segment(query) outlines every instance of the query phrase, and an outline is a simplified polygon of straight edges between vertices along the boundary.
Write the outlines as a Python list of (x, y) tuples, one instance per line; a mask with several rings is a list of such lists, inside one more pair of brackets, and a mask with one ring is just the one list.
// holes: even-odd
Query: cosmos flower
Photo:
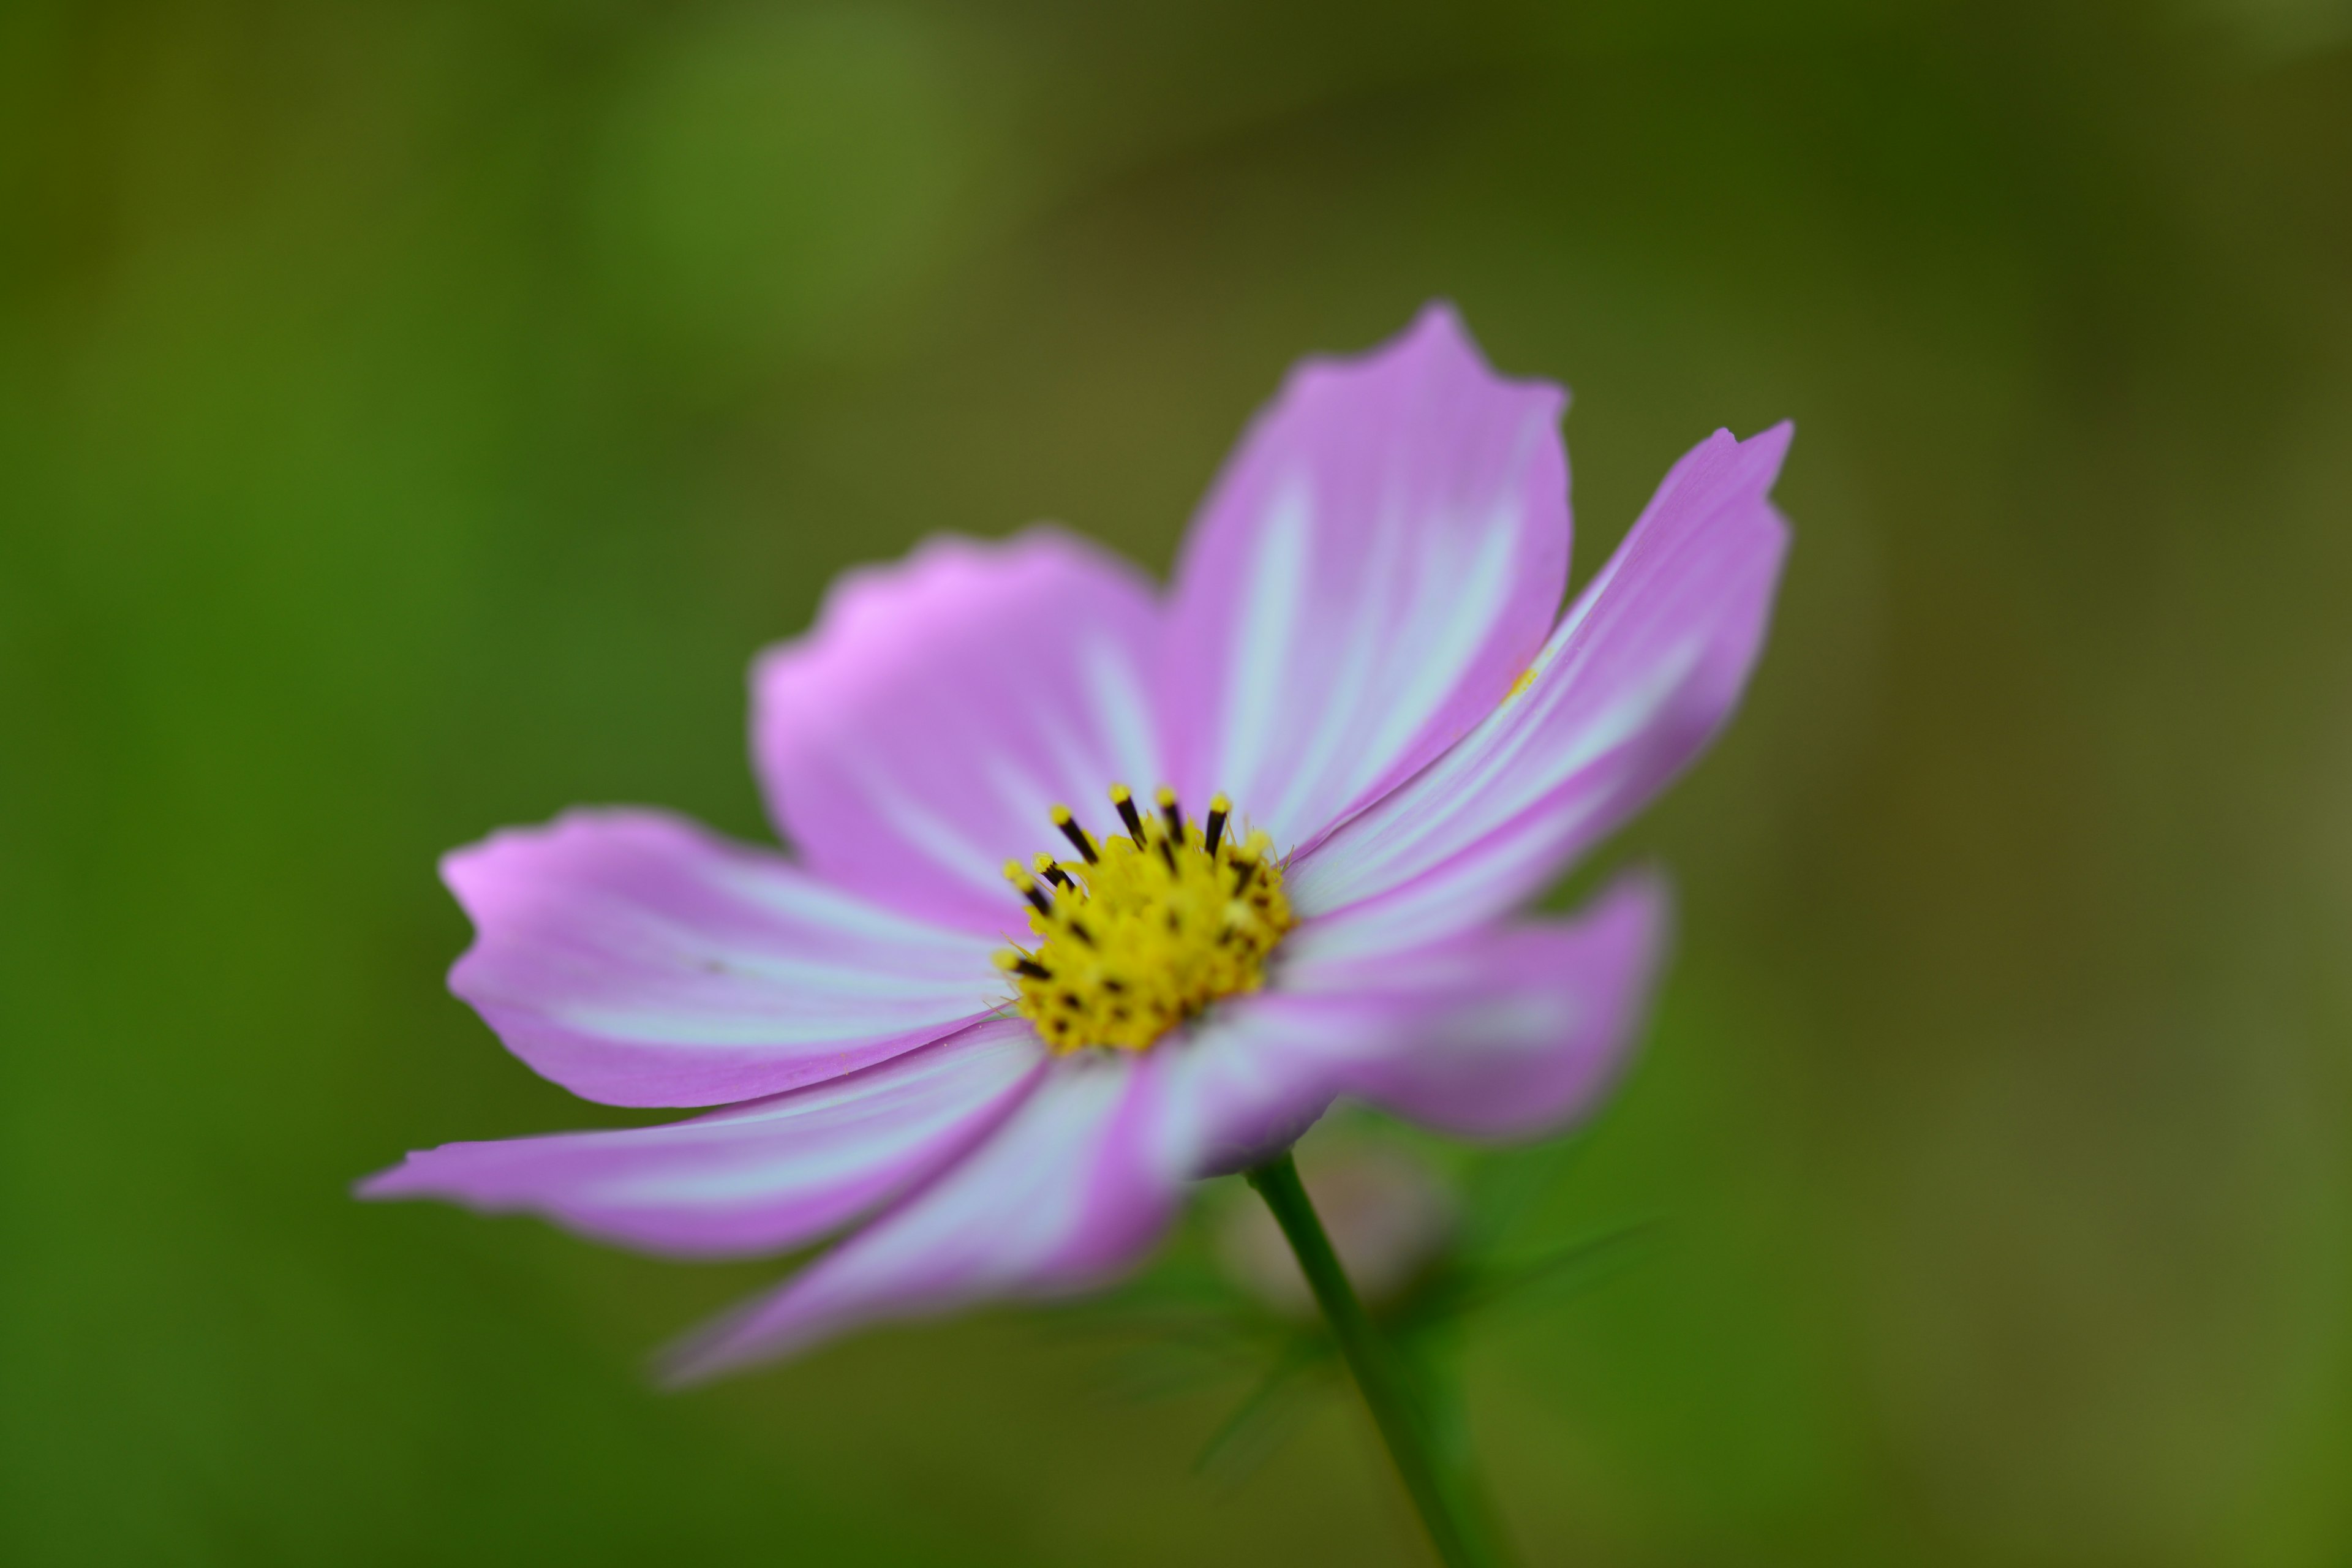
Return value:
[(1560, 388), (1496, 377), (1443, 304), (1362, 358), (1307, 361), (1248, 432), (1196, 521), (1168, 592), (1082, 539), (1042, 527), (998, 543), (944, 537), (835, 584), (810, 635), (766, 652), (753, 671), (752, 753), (788, 857), (647, 810), (582, 810), (454, 852), (442, 869), (477, 930), (450, 982), (530, 1067), (583, 1097), (625, 1107), (724, 1107), (667, 1125), (438, 1147), (367, 1182), (363, 1193), (535, 1212), (592, 1237), (681, 1258), (771, 1254), (846, 1235), (780, 1287), (686, 1342), (669, 1365), (683, 1379), (795, 1351), (864, 1322), (1087, 1289), (1139, 1260), (1197, 1180), (1275, 1157), (1341, 1097), (1463, 1137), (1548, 1133), (1592, 1105), (1635, 1037), (1664, 938), (1665, 896), (1654, 877), (1629, 876), (1570, 920), (1514, 914), (1693, 758), (1734, 708), (1764, 636), (1787, 531), (1767, 497), (1790, 436), (1785, 425), (1743, 443), (1719, 431), (1677, 463), (1612, 559), (1560, 616), (1570, 544)]

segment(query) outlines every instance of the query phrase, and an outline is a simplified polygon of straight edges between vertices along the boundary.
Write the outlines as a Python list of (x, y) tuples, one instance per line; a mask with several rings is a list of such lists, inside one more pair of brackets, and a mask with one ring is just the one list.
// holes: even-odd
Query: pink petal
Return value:
[(1166, 1083), (1150, 1109), (1155, 1122), (1149, 1138), (1189, 1177), (1230, 1173), (1261, 1163), (1290, 1146), (1323, 1114), (1346, 1086), (1346, 1068), (1405, 1022), (1402, 1011), (1369, 994), (1312, 997), (1274, 989), (1221, 1005), (1187, 1034), (1154, 1047)]
[(1346, 918), (1301, 928), (1286, 949), (1279, 987), (1223, 1006), (1190, 1035), (1154, 1047), (1166, 1073), (1149, 1140), (1192, 1177), (1239, 1171), (1282, 1152), (1341, 1096), (1369, 1101), (1444, 1132), (1482, 1137), (1533, 1136), (1558, 1128), (1591, 1104), (1636, 1037), (1665, 922), (1665, 890), (1652, 878), (1629, 877), (1576, 921), (1493, 928), (1419, 949), (1396, 950), (1349, 929)]
[(1590, 1108), (1602, 1094), (1637, 1038), (1664, 946), (1670, 901), (1662, 881), (1636, 874), (1622, 879), (1572, 921), (1528, 922), (1403, 954), (1387, 951), (1348, 958), (1343, 937), (1298, 956), (1317, 992), (1360, 1006), (1385, 996), (1410, 1023), (1378, 1036), (1339, 1067), (1341, 1090), (1440, 1131), (1468, 1137), (1516, 1138), (1549, 1134)]
[(1357, 360), (1305, 362), (1248, 433), (1204, 506), (1181, 562), (1161, 684), (1181, 791), (1196, 802), (1221, 789), (1286, 851), (1308, 846), (1347, 814), (1423, 765), (1492, 710), (1542, 642), (1563, 593), (1570, 540), (1565, 454), (1557, 429), (1566, 394), (1548, 383), (1503, 381), (1489, 370), (1449, 307), (1433, 304), (1402, 337)]
[(669, 1376), (679, 1382), (698, 1381), (749, 1363), (793, 1353), (862, 1323), (935, 1315), (986, 1300), (1060, 1296), (1098, 1284), (1140, 1258), (1171, 1218), (1181, 1184), (1164, 1150), (1145, 1135), (1159, 1072), (1155, 1056), (1087, 1054), (1055, 1059), (1034, 1093), (974, 1152), (767, 1296), (692, 1336), (666, 1358)]
[(773, 816), (810, 866), (837, 884), (928, 918), (992, 934), (1019, 927), (1019, 902), (1001, 875), (1004, 861), (1062, 847), (1047, 814), (1059, 802), (1100, 823), (1111, 783), (1149, 790), (1163, 774), (1147, 684), (1158, 650), (1160, 612), (1148, 584), (1130, 568), (1081, 541), (1042, 528), (999, 544), (938, 537), (899, 563), (855, 571), (836, 583), (811, 635), (764, 653), (754, 670), (754, 753)]
[(1087, 1054), (1054, 1060), (1038, 1089), (978, 1149), (774, 1292), (693, 1337), (669, 1358), (672, 1375), (691, 1382), (758, 1360), (792, 1354), (865, 1322), (936, 1315), (988, 1300), (1062, 1295), (1097, 1285), (1137, 1261), (1166, 1226), (1189, 1179), (1244, 1168), (1283, 1150), (1340, 1095), (1356, 1096), (1444, 1131), (1475, 1136), (1529, 1136), (1555, 1129), (1592, 1104), (1635, 1037), (1664, 924), (1662, 889), (1632, 878), (1578, 921), (1506, 928), (1416, 952), (1366, 954), (1339, 941), (1301, 947), (1276, 990), (1218, 1009), (1196, 1029), (1139, 1056)]
[(419, 1152), (362, 1184), (361, 1195), (373, 1198), (439, 1197), (488, 1212), (530, 1211), (601, 1239), (677, 1256), (728, 1256), (775, 1251), (803, 1244), (879, 1205), (970, 1148), (1027, 1094), (1043, 1070), (1044, 1048), (1026, 1022), (992, 1020), (859, 1071), (681, 1122), (626, 1130), (452, 1144)]
[(1347, 910), (1366, 933), (1375, 914), (1389, 945), (1413, 945), (1482, 923), (1543, 888), (1577, 855), (1639, 808), (1704, 748), (1734, 709), (1761, 646), (1788, 536), (1785, 523), (1767, 499), (1792, 432), (1785, 423), (1743, 444), (1721, 431), (1679, 461), (1611, 563), (1580, 596), (1530, 669), (1530, 681), (1439, 761), (1339, 829), (1290, 871), (1293, 907), (1311, 915)]
[(730, 844), (687, 822), (654, 812), (576, 811), (542, 828), (509, 829), (445, 858), (442, 875), (476, 924), (476, 942), (453, 968), (449, 983), (533, 1069), (586, 1098), (631, 1107), (715, 1104), (754, 1098), (851, 1071), (953, 1032), (990, 1011), (1003, 997), (988, 940), (898, 915), (817, 881), (778, 855)]

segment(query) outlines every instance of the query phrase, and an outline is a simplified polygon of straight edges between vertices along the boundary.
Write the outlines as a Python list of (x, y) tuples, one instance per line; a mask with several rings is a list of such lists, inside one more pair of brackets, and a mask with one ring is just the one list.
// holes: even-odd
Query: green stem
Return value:
[(1441, 1560), (1451, 1568), (1494, 1568), (1501, 1560), (1475, 1508), (1468, 1477), (1442, 1464), (1431, 1412), (1393, 1347), (1381, 1336), (1352, 1288), (1300, 1179), (1288, 1152), (1246, 1173), (1246, 1180), (1264, 1198), (1287, 1239)]

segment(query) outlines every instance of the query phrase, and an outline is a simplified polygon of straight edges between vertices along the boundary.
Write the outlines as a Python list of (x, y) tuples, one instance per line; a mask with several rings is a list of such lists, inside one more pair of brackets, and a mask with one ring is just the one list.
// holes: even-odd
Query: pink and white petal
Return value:
[(1056, 1058), (1029, 1098), (976, 1150), (768, 1295), (691, 1336), (664, 1359), (670, 1380), (689, 1384), (745, 1364), (796, 1352), (865, 1323), (932, 1316), (990, 1300), (1051, 1298), (1099, 1285), (1139, 1258), (1172, 1218), (1182, 1184), (1162, 1148), (1146, 1135), (1161, 1071), (1153, 1056), (1087, 1054)]
[(450, 984), (532, 1069), (586, 1098), (625, 1106), (710, 1105), (751, 1099), (850, 1072), (954, 1032), (991, 1012), (1002, 999), (989, 940), (911, 919), (824, 884), (778, 855), (732, 844), (679, 818), (645, 810), (573, 811), (544, 827), (505, 830), (443, 858), (442, 875), (476, 925), (475, 942), (451, 970)]
[(1300, 929), (1286, 947), (1280, 987), (1223, 1005), (1189, 1035), (1154, 1047), (1167, 1072), (1149, 1138), (1185, 1174), (1199, 1177), (1243, 1170), (1283, 1151), (1342, 1096), (1370, 1102), (1440, 1131), (1469, 1137), (1526, 1137), (1558, 1129), (1596, 1100), (1635, 1037), (1663, 943), (1668, 898), (1657, 879), (1626, 878), (1576, 920), (1496, 928), (1417, 950), (1365, 952), (1335, 936), (1331, 922)]
[(534, 1212), (590, 1237), (680, 1258), (744, 1256), (797, 1247), (878, 1207), (973, 1146), (1032, 1091), (1045, 1068), (1045, 1047), (1024, 1020), (992, 1020), (856, 1072), (680, 1122), (642, 1128), (452, 1144), (417, 1152), (360, 1185), (368, 1198), (443, 1197), (487, 1213)]
[(1491, 372), (1449, 306), (1435, 304), (1402, 337), (1359, 359), (1306, 361), (1245, 436), (1197, 519), (1179, 569), (1160, 684), (1180, 791), (1195, 802), (1223, 789), (1253, 826), (1267, 829), (1286, 852), (1312, 846), (1332, 825), (1423, 766), (1493, 710), (1543, 640), (1564, 593), (1570, 542), (1566, 457), (1558, 428), (1567, 395), (1552, 384), (1503, 380)]
[(1343, 826), (1289, 870), (1293, 906), (1308, 916), (1347, 911), (1354, 942), (1390, 949), (1423, 943), (1479, 925), (1542, 889), (1574, 858), (1642, 806), (1705, 747), (1734, 710), (1762, 645), (1789, 534), (1768, 496), (1792, 433), (1785, 423), (1743, 443), (1720, 431), (1677, 463), (1614, 557), (1578, 600), (1512, 695), (1446, 755)]
[(1055, 803), (1108, 815), (1103, 794), (1113, 782), (1148, 791), (1164, 773), (1148, 685), (1159, 652), (1160, 612), (1148, 583), (1130, 567), (1087, 543), (1051, 529), (1034, 529), (1002, 543), (936, 537), (899, 563), (856, 570), (836, 582), (811, 634), (762, 654), (754, 669), (753, 756), (773, 817), (810, 867), (838, 885), (927, 918), (992, 934), (1018, 927), (1018, 901), (1001, 876), (1004, 861), (1060, 847), (1048, 814)]
[(1298, 963), (1306, 996), (1338, 995), (1356, 1005), (1385, 997), (1409, 1023), (1378, 1036), (1341, 1065), (1340, 1090), (1442, 1132), (1471, 1138), (1523, 1138), (1555, 1132), (1600, 1100), (1637, 1040), (1666, 942), (1671, 900), (1661, 879), (1639, 873), (1622, 879), (1574, 920), (1526, 922), (1416, 952), (1348, 958), (1334, 952), (1302, 952)]
[(1153, 1047), (1164, 1073), (1164, 1088), (1152, 1105), (1154, 1122), (1149, 1136), (1172, 1165), (1192, 1179), (1240, 1171), (1281, 1152), (1318, 1120), (1344, 1087), (1346, 1066), (1400, 1024), (1397, 1011), (1370, 995), (1301, 996), (1276, 990), (1223, 1004), (1187, 1033)]

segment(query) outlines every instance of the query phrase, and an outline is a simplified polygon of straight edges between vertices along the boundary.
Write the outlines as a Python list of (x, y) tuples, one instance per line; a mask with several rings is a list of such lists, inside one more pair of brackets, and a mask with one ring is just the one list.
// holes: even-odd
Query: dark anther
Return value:
[(1181, 845), (1185, 838), (1183, 816), (1175, 793), (1170, 785), (1160, 785), (1156, 795), (1156, 801), (1167, 827), (1170, 838)]
[(1099, 982), (1105, 990), (1114, 993), (1123, 993), (1127, 988), (1126, 983), (1115, 977), (1106, 976)]
[(1111, 792), (1110, 797), (1116, 810), (1138, 849), (1148, 848), (1148, 842), (1141, 819), (1133, 801), (1131, 793), (1123, 786), (1117, 786)]
[(1074, 918), (1068, 921), (1070, 931), (1087, 946), (1094, 947), (1097, 945), (1094, 936), (1084, 924)]
[(1055, 826), (1079, 852), (1087, 864), (1098, 863), (1098, 854), (1091, 839), (1067, 807), (1056, 806), (1053, 812), (1053, 820)]
[(1238, 898), (1247, 888), (1259, 868), (1256, 860), (1235, 862), (1234, 867), (1236, 877), (1234, 894)]
[(1073, 879), (1057, 866), (1049, 866), (1041, 869), (1040, 873), (1045, 880), (1059, 888), (1069, 889), (1076, 887)]
[(1158, 843), (1158, 847), (1170, 872), (1173, 875), (1177, 870), (1177, 865), (1172, 840), (1163, 837)]
[(1024, 899), (1041, 914), (1051, 915), (1053, 907), (1050, 896), (1042, 887), (1034, 882), (1023, 889)]
[(1228, 811), (1223, 798), (1222, 795), (1213, 799), (1205, 824), (1205, 850), (1213, 858), (1216, 854), (1228, 819)]
[(1016, 960), (1013, 968), (1016, 973), (1034, 979), (1045, 980), (1052, 978), (1051, 971), (1033, 960), (1024, 957)]

